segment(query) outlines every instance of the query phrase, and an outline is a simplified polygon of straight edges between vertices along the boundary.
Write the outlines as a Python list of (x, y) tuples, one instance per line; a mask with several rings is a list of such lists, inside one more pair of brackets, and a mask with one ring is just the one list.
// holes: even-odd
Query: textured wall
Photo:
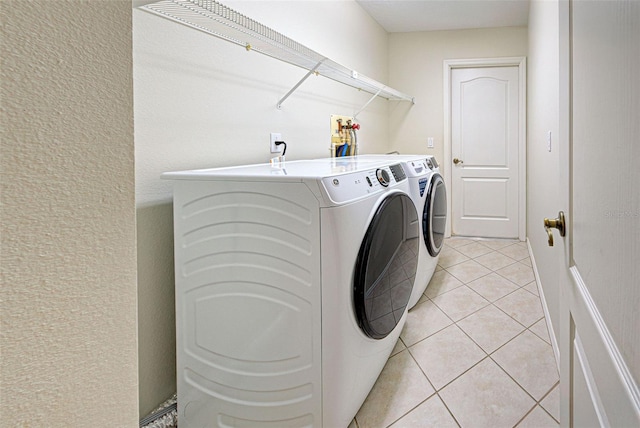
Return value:
[[(562, 205), (558, 189), (559, 178), (559, 152), (558, 148), (559, 134), (559, 50), (559, 38), (558, 5), (557, 1), (532, 1), (530, 5), (529, 24), (528, 90), (527, 151), (527, 178), (528, 182), (527, 205), (527, 235), (532, 248), (545, 299), (556, 337), (558, 339), (559, 305), (560, 294), (559, 289), (560, 263), (563, 259), (562, 246), (549, 247), (547, 243), (547, 235), (542, 225), (544, 217), (554, 218)], [(548, 152), (546, 141), (548, 131), (552, 131), (552, 151)]]
[[(136, 163), (136, 193), (138, 226), (140, 411), (143, 416), (175, 391), (175, 335), (171, 183), (158, 178), (163, 171), (264, 162), (271, 157), (268, 141), (270, 132), (281, 132), (288, 144), (287, 159), (296, 159), (329, 156), (329, 119), (331, 114), (351, 115), (365, 104), (371, 96), (322, 77), (312, 76), (277, 110), (276, 102), (304, 76), (305, 71), (139, 10), (134, 10), (134, 72)], [(377, 80), (387, 82), (387, 33), (353, 1), (223, 1), (228, 5), (322, 54)], [(388, 109), (397, 103), (377, 99), (357, 119), (363, 125), (358, 137), (363, 153), (385, 152), (388, 147)]]
[[(444, 158), (443, 140), (444, 136), (443, 63), (444, 59), (464, 59), (521, 56), (527, 56), (527, 28), (522, 27), (404, 33), (390, 33), (389, 54), (389, 85), (402, 85), (406, 92), (416, 97), (416, 105), (409, 109), (406, 105), (398, 105), (390, 109), (389, 128), (391, 148), (402, 153), (423, 153), (434, 155), (441, 163)], [(434, 137), (434, 149), (427, 148), (427, 137)], [(446, 169), (449, 165), (443, 165), (440, 170)]]
[(640, 44), (640, 3), (636, 1), (612, 2), (578, 2), (572, 9), (572, 146), (571, 223), (573, 243), (573, 259), (590, 295), (636, 382), (640, 382), (640, 237), (640, 147), (638, 139), (640, 132)]
[(2, 426), (137, 426), (137, 412), (136, 275), (131, 38), (131, 5), (129, 1), (1, 1), (2, 28), (2, 124), (1, 128), (2, 216), (1, 390)]

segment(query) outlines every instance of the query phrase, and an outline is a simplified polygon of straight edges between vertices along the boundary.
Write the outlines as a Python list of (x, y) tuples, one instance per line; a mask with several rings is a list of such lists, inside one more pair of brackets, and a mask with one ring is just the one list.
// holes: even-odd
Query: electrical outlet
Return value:
[(281, 153), (283, 150), (284, 146), (280, 145), (281, 146), (278, 146), (274, 143), (277, 141), (282, 141), (282, 137), (281, 133), (270, 133), (270, 152), (273, 153)]

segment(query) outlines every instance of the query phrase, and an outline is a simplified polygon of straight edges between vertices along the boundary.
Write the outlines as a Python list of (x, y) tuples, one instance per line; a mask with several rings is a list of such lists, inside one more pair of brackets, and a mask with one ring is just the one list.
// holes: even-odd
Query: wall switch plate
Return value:
[(276, 146), (275, 142), (278, 141), (282, 141), (282, 137), (281, 133), (270, 133), (270, 152), (273, 153), (281, 153), (283, 150), (284, 146), (280, 145), (281, 146)]
[(434, 146), (434, 141), (433, 137), (428, 137), (428, 148), (433, 148)]
[(546, 138), (547, 148), (548, 152), (551, 152), (551, 143), (552, 133), (553, 132), (549, 131), (547, 133), (547, 140)]

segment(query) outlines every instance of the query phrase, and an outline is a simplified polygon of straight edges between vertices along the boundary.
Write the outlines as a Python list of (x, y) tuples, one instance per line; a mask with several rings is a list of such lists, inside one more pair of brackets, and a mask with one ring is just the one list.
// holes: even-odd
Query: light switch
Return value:
[(428, 137), (428, 148), (433, 148), (434, 146), (434, 141), (433, 137)]

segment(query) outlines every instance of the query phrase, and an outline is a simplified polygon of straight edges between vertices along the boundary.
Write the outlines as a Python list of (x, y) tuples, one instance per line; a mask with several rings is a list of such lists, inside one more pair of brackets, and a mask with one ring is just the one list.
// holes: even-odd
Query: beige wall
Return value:
[[(569, 211), (574, 269), (584, 283), (584, 289), (592, 300), (586, 309), (592, 313), (597, 311), (629, 370), (637, 393), (640, 379), (640, 146), (638, 138), (640, 131), (640, 46), (640, 3), (634, 0), (620, 2), (581, 2), (572, 8), (571, 47), (571, 96), (571, 172), (572, 178)], [(583, 331), (591, 325), (577, 323), (576, 332), (586, 344), (588, 334)], [(598, 370), (602, 362), (593, 356), (590, 370)], [(635, 412), (640, 410), (636, 400)], [(640, 421), (640, 417), (637, 412), (635, 421)], [(609, 393), (605, 388), (600, 394)]]
[(2, 219), (1, 380), (1, 425), (62, 427), (93, 426), (135, 427), (138, 423), (136, 337), (136, 277), (131, 35), (131, 6), (129, 1), (74, 2), (32, 1), (0, 1), (2, 24), (2, 124), (1, 129)]
[[(558, 149), (559, 125), (559, 38), (558, 3), (554, 1), (532, 1), (530, 5), (529, 26), (528, 92), (527, 181), (527, 235), (530, 243), (548, 311), (554, 328), (554, 334), (558, 339), (559, 295), (559, 261), (563, 260), (562, 246), (548, 247), (547, 236), (542, 225), (544, 217), (554, 218), (562, 205), (558, 191), (559, 175), (559, 153)], [(551, 153), (547, 149), (546, 139), (548, 130), (552, 132), (552, 144)]]
[[(305, 71), (139, 10), (134, 10), (134, 71), (136, 160), (136, 189), (138, 228), (140, 411), (142, 416), (175, 392), (175, 333), (171, 183), (160, 179), (160, 174), (166, 171), (269, 161), (269, 132), (280, 132), (288, 144), (287, 160), (328, 156), (330, 139), (329, 120), (331, 114), (351, 115), (362, 107), (372, 96), (321, 77), (312, 76), (277, 110), (276, 102), (304, 76)], [(382, 82), (387, 82), (387, 33), (353, 1), (296, 2), (288, 1), (224, 1), (231, 7), (332, 59)], [(363, 154), (388, 151), (388, 107), (399, 104), (378, 99), (359, 115), (359, 141)], [(403, 84), (399, 84), (398, 90), (404, 91)]]
[[(389, 83), (393, 86), (402, 86), (406, 92), (416, 97), (416, 104), (411, 107), (401, 104), (390, 106), (389, 131), (391, 148), (402, 153), (423, 153), (435, 155), (441, 163), (444, 155), (443, 140), (444, 136), (443, 85), (443, 60), (448, 59), (463, 59), (520, 56), (527, 56), (527, 27), (512, 27), (507, 28), (401, 33), (392, 33), (389, 37)], [(427, 137), (434, 137), (434, 149), (427, 148)]]

